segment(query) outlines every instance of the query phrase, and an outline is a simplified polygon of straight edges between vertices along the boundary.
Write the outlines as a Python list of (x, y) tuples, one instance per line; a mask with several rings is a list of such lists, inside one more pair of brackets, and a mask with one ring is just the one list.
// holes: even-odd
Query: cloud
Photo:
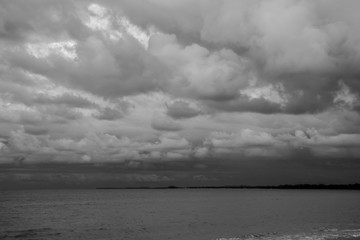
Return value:
[[(146, 14), (140, 15), (141, 10), (145, 7), (136, 1), (107, 2), (103, 5), (82, 3), (64, 2), (64, 8), (51, 8), (55, 3), (44, 4), (43, 8), (52, 14), (39, 13), (37, 9), (23, 2), (17, 4), (6, 3), (4, 8), (14, 10), (18, 5), (29, 7), (29, 18), (38, 13), (38, 20), (30, 22), (32, 27), (30, 32), (23, 31), (27, 35), (36, 34), (40, 40), (33, 41), (23, 38), (24, 44), (3, 50), (8, 63), (22, 70), (45, 76), (61, 85), (78, 88), (106, 98), (112, 98), (144, 92), (163, 90), (180, 97), (203, 100), (206, 105), (224, 111), (249, 111), (266, 113), (285, 112), (298, 114), (323, 111), (332, 106), (331, 92), (336, 88), (340, 76), (345, 84), (359, 92), (359, 87), (352, 79), (357, 73), (352, 63), (357, 60), (355, 43), (359, 36), (351, 31), (356, 26), (356, 15), (352, 12), (344, 15), (344, 11), (334, 12), (339, 6), (333, 2), (326, 4), (320, 1), (309, 2), (301, 1), (242, 2), (230, 1), (215, 3), (197, 2), (195, 7), (186, 1), (169, 4), (159, 1), (148, 2)], [(4, 27), (7, 21), (20, 26), (26, 20), (15, 11), (13, 17), (7, 14), (3, 16)], [(76, 20), (78, 29), (88, 29), (81, 38), (71, 35), (70, 23)], [(53, 34), (53, 39), (44, 38), (44, 30)], [(73, 15), (66, 15), (63, 9), (72, 8)], [(68, 37), (59, 40), (63, 32)], [(160, 13), (165, 9), (173, 14)], [(240, 13), (232, 9), (242, 9)], [(179, 17), (173, 19), (174, 14)]]
[(272, 135), (264, 132), (259, 132), (248, 129), (245, 129), (241, 131), (234, 134), (230, 134), (226, 133), (218, 132), (213, 133), (213, 135), (211, 139), (213, 146), (218, 147), (228, 147), (233, 148), (241, 146), (243, 147), (246, 146), (268, 146), (274, 144), (274, 139)]
[(175, 119), (188, 118), (194, 117), (200, 114), (201, 114), (201, 109), (200, 111), (199, 107), (192, 105), (189, 103), (184, 101), (178, 100), (180, 101), (176, 101), (167, 106), (167, 115)]
[(212, 154), (216, 156), (227, 155), (231, 155), (247, 157), (259, 156), (266, 157), (287, 158), (291, 157), (300, 149), (306, 149), (310, 150), (310, 155), (330, 158), (335, 157), (357, 157), (359, 153), (358, 149), (360, 146), (358, 142), (360, 135), (358, 134), (341, 134), (329, 136), (320, 134), (315, 129), (297, 130), (292, 133), (280, 134), (272, 134), (261, 131), (254, 131), (249, 129), (245, 129), (234, 133), (218, 132), (213, 132), (203, 145), (207, 147), (201, 149), (200, 156)]
[(143, 182), (160, 182), (164, 181), (166, 182), (175, 180), (166, 176), (161, 176), (154, 174), (127, 174), (126, 177), (128, 181)]
[(40, 152), (43, 150), (42, 141), (38, 138), (36, 136), (24, 133), (22, 130), (14, 131), (12, 131), (9, 140), (9, 144), (8, 144), (10, 148), (21, 153), (25, 153)]
[[(67, 35), (70, 26), (66, 25), (57, 28), (58, 34), (65, 34), (65, 38), (59, 41), (59, 36), (50, 31), (50, 39), (46, 37), (45, 33), (41, 31), (33, 31), (37, 35), (38, 41), (18, 45), (5, 50), (8, 63), (17, 68), (48, 77), (57, 83), (66, 86), (70, 85), (77, 88), (107, 97), (110, 97), (152, 90), (160, 87), (163, 77), (161, 64), (143, 49), (139, 48), (140, 43), (131, 36), (126, 29), (132, 26), (119, 26), (117, 30), (122, 34), (120, 39), (111, 40), (111, 36), (97, 34), (98, 31), (102, 32), (115, 31), (112, 27), (116, 24), (111, 22), (111, 29), (89, 29), (88, 34), (80, 39)], [(56, 20), (51, 21), (49, 16), (40, 13), (37, 17), (40, 21), (32, 23), (42, 30), (46, 27), (56, 27), (58, 26), (50, 24)], [(80, 22), (83, 28), (87, 28), (85, 20), (80, 16), (90, 16), (92, 13), (85, 11), (73, 13)], [(106, 11), (104, 18), (110, 18), (116, 20), (117, 16), (112, 16), (110, 11)], [(53, 14), (52, 18), (57, 18), (56, 14), (66, 14), (55, 8)], [(49, 8), (53, 5), (49, 3), (41, 7), (51, 12)], [(42, 24), (50, 20), (49, 26)], [(74, 7), (75, 12), (81, 4)], [(104, 19), (98, 19), (94, 22), (100, 22)], [(97, 81), (101, 78), (102, 84)], [(31, 8), (30, 14), (35, 9)], [(66, 17), (61, 21), (67, 21)]]
[[(329, 158), (340, 157), (358, 158), (360, 153), (358, 150), (360, 137), (360, 133), (328, 135), (320, 134), (316, 129), (307, 129), (284, 133), (269, 133), (265, 131), (245, 129), (233, 133), (225, 132), (213, 132), (201, 142), (196, 145), (185, 138), (174, 132), (170, 133), (165, 133), (154, 139), (142, 140), (137, 140), (126, 137), (118, 137), (114, 135), (92, 132), (78, 140), (67, 138), (52, 139), (44, 133), (34, 135), (23, 130), (12, 131), (8, 139), (2, 145), (2, 149), (6, 151), (8, 156), (14, 156), (14, 162), (21, 157), (25, 163), (36, 162), (100, 163), (109, 163), (113, 162), (122, 163), (129, 161), (163, 161), (195, 159), (211, 159), (221, 157), (232, 157), (245, 158), (260, 157), (285, 159), (292, 156), (303, 149), (308, 149), (311, 157), (325, 157)], [(135, 164), (135, 168), (143, 166), (140, 164)]]
[(25, 132), (32, 135), (44, 135), (48, 133), (48, 128), (44, 126), (38, 126), (26, 125), (24, 128), (24, 132)]
[[(140, 24), (152, 24), (165, 32), (171, 32), (181, 39), (185, 35), (192, 35), (192, 40), (205, 45), (211, 43), (216, 46), (230, 48), (246, 59), (250, 58), (260, 76), (262, 81), (288, 81), (286, 88), (290, 87), (294, 84), (290, 82), (305, 81), (305, 89), (316, 87), (317, 81), (322, 82), (326, 81), (328, 87), (336, 85), (339, 74), (347, 79), (359, 74), (354, 65), (359, 56), (355, 41), (360, 37), (356, 32), (358, 16), (352, 11), (346, 11), (344, 6), (340, 6), (336, 1), (326, 3), (322, 1), (292, 1), (288, 2), (280, 1), (265, 2), (261, 1), (224, 1), (216, 3), (198, 2), (191, 9), (186, 0), (180, 3), (167, 4), (161, 1), (153, 1), (150, 7), (146, 10), (137, 2), (124, 1), (119, 4), (132, 20)], [(165, 9), (169, 12), (176, 11), (180, 15), (174, 20), (173, 15), (159, 13), (160, 9)], [(323, 94), (322, 88), (317, 88), (311, 95)], [(358, 5), (357, 1), (352, 1), (348, 4), (354, 7)], [(188, 21), (194, 22), (193, 27), (186, 27)], [(298, 90), (303, 90), (298, 84), (294, 83)], [(145, 15), (140, 14), (140, 9), (146, 11)], [(310, 76), (312, 81), (304, 80)], [(322, 111), (325, 106), (318, 106)], [(295, 109), (289, 111), (300, 111)], [(316, 76), (315, 80), (312, 76)]]
[[(192, 146), (186, 139), (181, 137), (176, 134), (165, 133), (161, 135), (153, 141), (138, 141), (125, 137), (119, 137), (109, 134), (91, 132), (79, 140), (68, 138), (51, 139), (48, 135), (35, 133), (36, 135), (26, 132), (22, 129), (11, 132), (9, 137), (6, 141), (6, 143), (2, 143), (2, 149), (14, 157), (13, 161), (21, 157), (23, 163), (109, 163), (113, 162), (118, 163), (123, 163), (130, 160), (139, 161), (159, 161), (177, 159), (187, 159), (192, 153)], [(133, 165), (136, 167), (143, 167), (139, 165)]]
[(170, 118), (164, 117), (166, 116), (156, 115), (158, 116), (154, 116), (152, 121), (151, 124), (152, 127), (157, 130), (164, 131), (178, 131), (182, 129), (182, 128), (181, 124), (175, 121)]
[(275, 102), (271, 102), (263, 98), (264, 97), (250, 99), (252, 98), (245, 96), (241, 96), (235, 99), (223, 102), (213, 101), (207, 101), (207, 105), (213, 109), (221, 111), (232, 112), (254, 112), (268, 114), (283, 112), (282, 107), (281, 105)]
[(360, 105), (359, 95), (352, 93), (347, 85), (340, 81), (339, 84), (340, 89), (339, 90), (336, 94), (334, 98), (334, 103), (340, 105), (338, 106), (347, 107), (351, 109), (352, 109), (355, 107), (359, 107)]
[(193, 176), (193, 179), (196, 181), (209, 181), (209, 180), (206, 176), (202, 175), (197, 175)]
[(94, 116), (100, 120), (115, 120), (120, 119), (124, 116), (124, 112), (120, 110), (114, 109), (107, 107), (105, 108), (100, 110), (98, 114), (97, 114)]
[(65, 93), (65, 94), (51, 98), (47, 97), (49, 96), (44, 96), (40, 95), (36, 97), (33, 101), (35, 104), (39, 104), (50, 105), (48, 104), (62, 105), (69, 106), (75, 108), (90, 108), (94, 106), (95, 105), (91, 102), (85, 99), (80, 96), (75, 96), (77, 95), (71, 94)]
[(170, 88), (171, 93), (177, 94), (184, 96), (205, 99), (232, 99), (238, 94), (237, 92), (240, 88), (245, 87), (252, 76), (246, 60), (235, 54), (232, 50), (224, 49), (215, 52), (211, 52), (207, 49), (201, 46), (194, 44), (184, 47), (180, 45), (174, 35), (156, 34), (150, 38), (149, 46), (149, 50), (166, 64), (170, 69), (174, 69), (173, 79)]
[[(160, 182), (169, 179), (192, 181), (208, 179), (222, 179), (216, 174), (238, 171), (250, 169), (255, 172), (270, 165), (294, 172), (297, 165), (307, 170), (353, 167), (353, 171), (358, 171), (360, 122), (359, 43), (359, 2), (351, 0), (344, 2), (315, 0), (287, 1), (233, 0), (215, 1), (165, 0), (77, 1), (27, 1), (1, 1), (0, 9), (0, 164), (25, 168), (30, 164), (41, 166), (62, 166), (68, 170), (78, 170), (79, 175), (59, 175), (59, 181), (79, 181), (83, 178), (92, 183), (104, 177), (80, 175), (80, 167), (94, 166), (91, 171), (102, 168), (105, 172), (114, 170), (109, 166), (118, 166), (125, 174), (111, 179)], [(19, 175), (13, 178), (29, 179), (27, 175)], [(156, 170), (172, 171), (169, 175)]]

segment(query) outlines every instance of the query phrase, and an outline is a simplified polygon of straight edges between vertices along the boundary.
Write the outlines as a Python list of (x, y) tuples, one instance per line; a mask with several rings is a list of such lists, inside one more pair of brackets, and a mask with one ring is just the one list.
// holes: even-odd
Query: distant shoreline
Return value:
[(172, 186), (174, 185), (163, 187), (144, 187), (146, 186), (140, 187), (98, 187), (95, 189), (152, 189), (290, 189), (313, 189), (322, 190), (320, 189), (327, 190), (360, 190), (360, 186), (359, 182), (354, 184), (307, 184), (287, 185), (265, 186), (255, 186), (239, 185), (211, 186), (189, 186), (185, 187), (181, 186)]

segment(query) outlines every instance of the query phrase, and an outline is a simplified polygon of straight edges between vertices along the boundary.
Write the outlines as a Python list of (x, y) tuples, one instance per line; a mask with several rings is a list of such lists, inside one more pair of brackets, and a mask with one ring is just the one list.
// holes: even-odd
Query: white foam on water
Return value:
[(287, 235), (283, 235), (275, 233), (255, 234), (251, 234), (238, 237), (222, 238), (216, 238), (216, 240), (328, 240), (341, 238), (342, 239), (351, 239), (356, 237), (360, 237), (360, 229), (349, 229), (345, 230), (331, 229), (326, 229), (318, 231), (307, 233), (303, 233)]

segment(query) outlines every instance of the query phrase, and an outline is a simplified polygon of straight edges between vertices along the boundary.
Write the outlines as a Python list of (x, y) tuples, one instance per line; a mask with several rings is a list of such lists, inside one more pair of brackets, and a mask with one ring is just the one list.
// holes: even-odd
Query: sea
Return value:
[(72, 239), (81, 240), (115, 239), (156, 240), (173, 239), (186, 240), (190, 239), (203, 240), (253, 240), (257, 239), (266, 240), (277, 239), (281, 240), (304, 239), (308, 240), (345, 239), (360, 239), (360, 191), (342, 190), (310, 190), (248, 189), (94, 189), (92, 190), (16, 190), (0, 192), (0, 239), (55, 239), (68, 240)]

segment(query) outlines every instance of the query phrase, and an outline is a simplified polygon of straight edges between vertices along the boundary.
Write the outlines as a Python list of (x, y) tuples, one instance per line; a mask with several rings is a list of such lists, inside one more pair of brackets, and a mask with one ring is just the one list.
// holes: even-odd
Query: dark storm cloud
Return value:
[[(253, 175), (259, 174), (259, 183), (272, 178), (274, 182), (306, 180), (306, 174), (296, 172), (299, 169), (318, 176), (317, 180), (334, 181), (337, 168), (342, 180), (351, 181), (359, 170), (360, 143), (360, 72), (358, 66), (360, 59), (359, 40), (360, 19), (357, 10), (360, 6), (359, 1), (285, 0), (223, 0), (219, 1), (161, 0), (80, 1), (6, 0), (0, 2), (0, 163), (30, 169), (39, 167), (39, 172), (28, 173), (18, 168), (9, 176), (6, 169), (0, 177), (14, 181), (31, 181), (38, 185), (47, 180), (57, 184), (86, 182), (90, 185), (98, 181), (105, 183), (125, 182), (166, 184), (183, 182), (189, 183), (218, 180), (222, 183), (251, 180)], [(119, 177), (110, 167), (122, 172)], [(58, 167), (63, 169), (51, 176)]]

